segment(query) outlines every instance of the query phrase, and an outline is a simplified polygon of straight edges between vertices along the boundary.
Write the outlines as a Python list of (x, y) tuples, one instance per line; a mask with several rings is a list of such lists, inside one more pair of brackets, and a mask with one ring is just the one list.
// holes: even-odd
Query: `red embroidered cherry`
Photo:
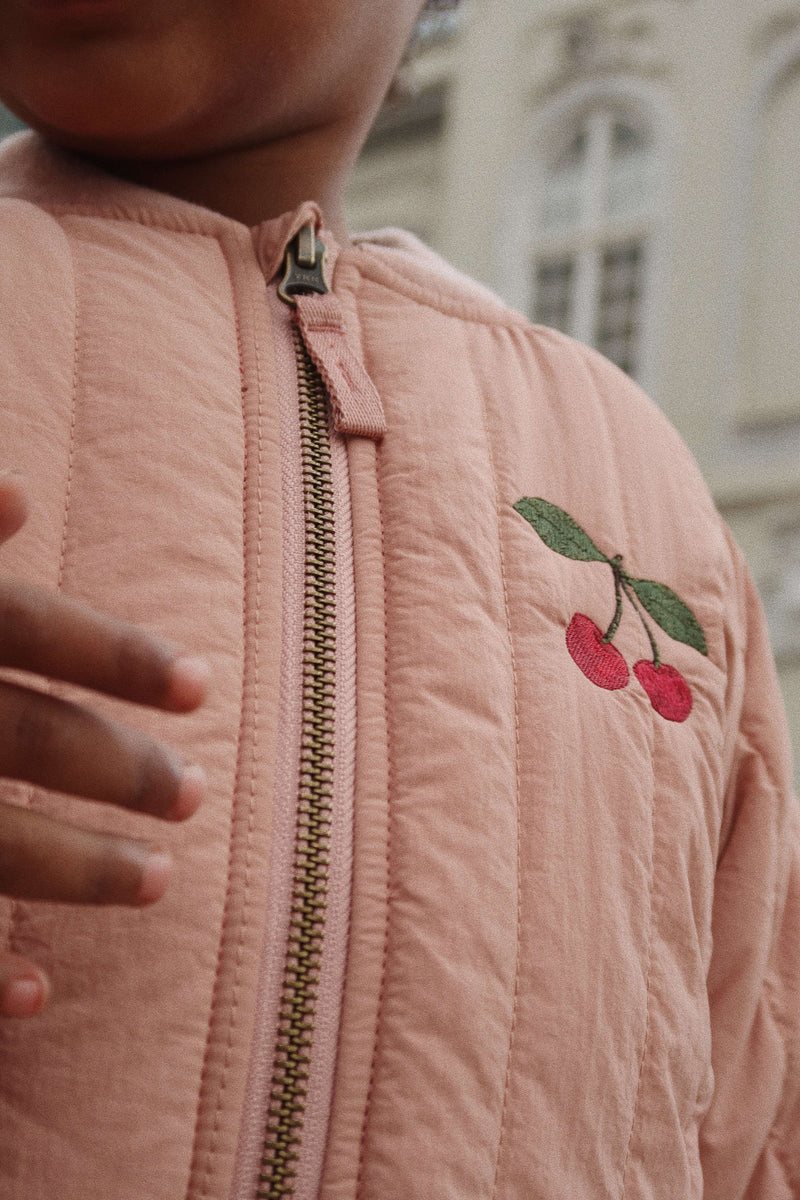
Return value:
[(635, 675), (646, 691), (653, 707), (661, 716), (670, 721), (681, 722), (685, 721), (691, 712), (693, 703), (691, 690), (683, 676), (672, 666), (666, 664), (656, 665), (653, 661), (641, 660), (633, 667)]
[(629, 670), (624, 658), (614, 646), (604, 641), (604, 634), (591, 619), (579, 613), (572, 618), (567, 630), (566, 640), (569, 653), (586, 677), (597, 686), (610, 690), (625, 688), (629, 680)]
[(650, 643), (653, 659), (637, 661), (633, 669), (656, 711), (666, 720), (684, 722), (692, 711), (693, 699), (688, 683), (675, 668), (661, 662), (660, 652), (648, 617), (673, 639), (708, 656), (708, 648), (704, 632), (694, 613), (669, 586), (657, 581), (632, 576), (624, 568), (622, 554), (610, 556), (598, 547), (585, 531), (566, 511), (541, 498), (523, 497), (513, 507), (534, 529), (546, 546), (574, 562), (605, 563), (612, 571), (616, 607), (610, 626), (604, 634), (587, 615), (575, 614), (565, 634), (569, 653), (586, 677), (597, 686), (610, 690), (624, 688), (629, 680), (628, 667), (621, 654), (612, 644), (623, 616), (625, 599), (632, 606)]

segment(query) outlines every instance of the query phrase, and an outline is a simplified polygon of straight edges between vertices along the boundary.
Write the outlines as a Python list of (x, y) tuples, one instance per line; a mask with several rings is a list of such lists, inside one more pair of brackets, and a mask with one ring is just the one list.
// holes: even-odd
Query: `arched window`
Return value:
[(637, 379), (641, 375), (650, 239), (653, 225), (656, 184), (653, 137), (645, 119), (630, 108), (606, 103), (592, 107), (584, 107), (553, 130), (546, 153), (535, 222), (532, 317), (537, 322), (558, 328), (595, 347)]

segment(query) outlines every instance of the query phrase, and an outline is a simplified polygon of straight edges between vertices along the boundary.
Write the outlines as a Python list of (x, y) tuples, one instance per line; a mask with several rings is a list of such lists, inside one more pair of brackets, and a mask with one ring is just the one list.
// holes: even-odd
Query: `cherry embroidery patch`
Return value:
[(624, 568), (621, 554), (610, 557), (602, 552), (578, 523), (562, 509), (540, 498), (522, 498), (513, 507), (533, 528), (549, 548), (575, 561), (607, 563), (612, 572), (616, 606), (612, 622), (604, 633), (590, 617), (577, 613), (571, 618), (566, 634), (567, 648), (575, 663), (592, 683), (607, 690), (626, 688), (630, 678), (628, 665), (619, 650), (612, 644), (622, 619), (625, 599), (631, 604), (645, 630), (652, 653), (652, 660), (642, 659), (633, 665), (634, 675), (646, 692), (655, 711), (668, 721), (684, 722), (691, 712), (693, 700), (689, 685), (677, 669), (661, 661), (659, 648), (645, 613), (671, 638), (707, 655), (708, 649), (702, 628), (689, 607), (665, 584), (633, 577)]

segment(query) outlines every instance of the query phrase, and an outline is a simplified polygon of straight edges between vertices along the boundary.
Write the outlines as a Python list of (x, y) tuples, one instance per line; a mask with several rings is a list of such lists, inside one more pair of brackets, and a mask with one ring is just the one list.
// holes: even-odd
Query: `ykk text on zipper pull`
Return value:
[(295, 305), (297, 296), (309, 294), (326, 294), (330, 291), (325, 276), (325, 267), (327, 252), (324, 243), (317, 238), (313, 223), (302, 227), (296, 237), (286, 248), (285, 268), (283, 278), (278, 288), (278, 294), (283, 301), (290, 305)]

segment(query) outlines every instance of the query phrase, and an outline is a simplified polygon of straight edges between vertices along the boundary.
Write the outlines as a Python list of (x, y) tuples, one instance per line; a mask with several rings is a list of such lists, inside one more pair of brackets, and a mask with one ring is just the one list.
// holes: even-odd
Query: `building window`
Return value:
[(535, 311), (534, 318), (537, 323), (550, 326), (565, 331), (571, 327), (573, 284), (575, 269), (575, 262), (573, 256), (566, 256), (540, 259), (537, 267), (535, 295)]
[(644, 247), (641, 241), (634, 240), (605, 249), (603, 256), (595, 342), (597, 349), (631, 375), (637, 375), (637, 354), (641, 339), (640, 334), (643, 282)]
[(607, 107), (582, 112), (552, 148), (546, 167), (536, 226), (532, 315), (535, 321), (558, 328), (595, 347), (633, 376), (640, 375), (648, 249), (653, 215), (654, 163), (652, 141), (645, 123), (627, 112)]

